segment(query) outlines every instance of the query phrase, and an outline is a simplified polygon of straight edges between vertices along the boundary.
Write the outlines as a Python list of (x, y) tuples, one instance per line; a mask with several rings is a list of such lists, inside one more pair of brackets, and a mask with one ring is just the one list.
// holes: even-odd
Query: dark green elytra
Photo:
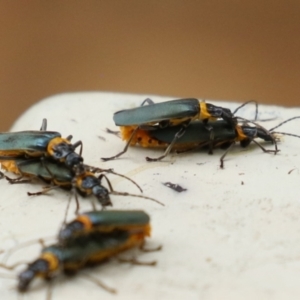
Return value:
[[(15, 160), (19, 170), (25, 175), (39, 177), (50, 180), (54, 178), (58, 181), (63, 182), (71, 182), (74, 177), (74, 172), (64, 165), (59, 163), (46, 160), (41, 161), (40, 159), (19, 159)], [(53, 177), (52, 177), (51, 175), (52, 173)], [(50, 175), (49, 171), (51, 172)]]
[[(93, 234), (89, 235), (77, 240), (71, 246), (67, 246), (58, 244), (52, 245), (43, 249), (41, 253), (45, 253), (49, 252), (54, 254), (59, 260), (60, 264), (75, 263), (80, 264), (84, 260), (88, 260), (91, 256), (101, 252), (113, 252), (113, 250), (122, 245), (127, 241), (130, 236), (129, 232), (123, 231), (116, 232), (104, 234)], [(111, 255), (109, 253), (103, 260)]]
[(112, 210), (108, 211), (95, 211), (89, 212), (82, 214), (88, 216), (94, 226), (107, 226), (114, 225), (121, 228), (122, 226), (131, 225), (145, 225), (149, 223), (150, 219), (149, 215), (142, 211), (137, 211), (139, 210), (134, 211), (116, 210)]
[(114, 122), (118, 126), (122, 126), (139, 125), (151, 123), (156, 122), (160, 122), (165, 120), (187, 118), (196, 116), (200, 112), (199, 100), (194, 98), (188, 98), (186, 99), (171, 100), (165, 102), (142, 106), (131, 109), (123, 110), (116, 112), (113, 117)]
[[(65, 225), (63, 229), (59, 233), (58, 238), (61, 243), (65, 244), (71, 242), (80, 235), (84, 235), (88, 232), (96, 231), (100, 233), (105, 232), (116, 230), (130, 230), (130, 228), (134, 228), (141, 227), (148, 225), (150, 221), (150, 216), (143, 211), (133, 210), (111, 210), (107, 211), (94, 211), (88, 212), (81, 214), (74, 220)], [(82, 218), (89, 220), (89, 225), (87, 229), (84, 222), (82, 222)]]
[[(221, 121), (210, 122), (206, 125), (200, 121), (195, 121), (189, 124), (189, 125), (186, 129), (185, 134), (178, 139), (175, 144), (201, 143), (210, 140), (210, 132), (207, 128), (207, 125), (212, 127), (213, 132), (215, 141), (222, 140), (222, 141), (231, 140), (236, 138), (236, 134), (234, 126), (229, 125), (226, 121), (219, 120)], [(170, 127), (162, 128), (148, 132), (151, 137), (163, 142), (167, 143), (171, 143), (174, 138), (175, 134), (180, 130), (180, 126), (174, 126)]]
[[(49, 142), (53, 139), (57, 137), (61, 137), (61, 134), (59, 132), (45, 131), (23, 131), (19, 132), (0, 133), (0, 151), (34, 151), (45, 152), (47, 148)], [(4, 153), (0, 154), (4, 156)]]

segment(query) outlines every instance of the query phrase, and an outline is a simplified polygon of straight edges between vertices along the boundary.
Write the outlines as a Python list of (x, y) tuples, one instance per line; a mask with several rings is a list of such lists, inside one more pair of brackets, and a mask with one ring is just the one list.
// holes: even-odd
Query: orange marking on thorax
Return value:
[(53, 253), (49, 252), (44, 252), (46, 253), (42, 253), (42, 256), (41, 254), (40, 259), (43, 259), (47, 261), (49, 265), (49, 268), (47, 274), (40, 274), (41, 276), (46, 275), (51, 272), (53, 272), (59, 269), (59, 261), (58, 259)]
[(53, 155), (55, 151), (56, 146), (63, 143), (67, 144), (71, 144), (71, 142), (65, 138), (59, 137), (55, 137), (57, 138), (53, 138), (48, 144), (47, 149), (47, 154), (51, 156), (53, 156)]
[(76, 175), (76, 187), (81, 191), (87, 195), (91, 195), (92, 194), (92, 190), (91, 188), (89, 189), (83, 189), (82, 186), (82, 181), (88, 176), (96, 177), (95, 176), (92, 172), (90, 172), (87, 171), (83, 173), (78, 175), (77, 177)]
[(81, 215), (77, 217), (76, 220), (76, 221), (81, 222), (84, 226), (84, 230), (91, 230), (93, 226), (93, 225), (90, 219), (87, 215)]
[(200, 108), (199, 116), (198, 119), (203, 120), (209, 120), (214, 121), (218, 119), (214, 117), (212, 117), (212, 115), (208, 112), (206, 103), (204, 101), (200, 101), (202, 102), (199, 102)]
[(244, 133), (241, 127), (237, 125), (235, 128), (236, 132), (237, 132), (237, 136), (235, 140), (237, 141), (241, 141), (249, 138), (244, 134)]

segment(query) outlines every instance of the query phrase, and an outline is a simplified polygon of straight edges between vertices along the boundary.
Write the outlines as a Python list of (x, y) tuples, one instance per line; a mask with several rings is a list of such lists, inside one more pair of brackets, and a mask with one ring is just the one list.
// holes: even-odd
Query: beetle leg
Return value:
[(213, 154), (214, 138), (214, 134), (213, 127), (211, 125), (207, 124), (205, 124), (205, 128), (209, 131), (210, 135), (209, 142), (209, 149), (208, 154)]
[(145, 248), (145, 242), (143, 242), (139, 248), (142, 252), (153, 252), (160, 251), (162, 249), (162, 245), (159, 246), (155, 248), (149, 249), (150, 248)]
[(220, 168), (223, 169), (224, 167), (224, 159), (225, 157), (228, 153), (235, 143), (233, 141), (232, 143), (227, 149), (223, 155), (221, 156), (220, 161)]
[(172, 141), (169, 145), (165, 151), (165, 153), (161, 156), (157, 158), (154, 158), (146, 157), (146, 160), (150, 162), (157, 161), (161, 160), (162, 159), (168, 155), (176, 142), (185, 132), (187, 127), (189, 123), (185, 124), (181, 128), (175, 135)]
[(83, 146), (83, 145), (82, 141), (77, 141), (77, 142), (73, 144), (73, 148), (76, 149), (79, 145), (80, 147), (79, 155), (82, 156)]
[(102, 174), (101, 173), (98, 177), (99, 181), (101, 182), (104, 177), (109, 187), (111, 193), (112, 192), (114, 191), (112, 185), (110, 181), (107, 177), (106, 175)]
[(80, 207), (78, 199), (78, 195), (76, 185), (77, 184), (76, 179), (76, 175), (72, 180), (72, 185), (70, 193), (69, 202), (68, 200), (67, 210), (65, 215), (65, 219), (64, 222), (66, 221), (67, 213), (68, 210), (70, 205), (71, 200), (73, 196), (75, 197), (76, 207), (75, 214), (77, 215), (80, 208)]
[[(57, 185), (52, 184), (51, 186), (44, 186), (42, 191), (34, 193), (28, 192), (27, 193), (28, 196), (38, 196), (43, 195), (47, 193), (52, 190), (59, 188), (59, 186)], [(39, 175), (36, 177), (45, 182), (45, 179), (43, 178), (44, 177)]]
[(17, 267), (22, 264), (26, 264), (28, 262), (24, 261), (19, 261), (21, 262), (14, 263), (14, 264), (9, 266), (5, 264), (1, 263), (0, 262), (0, 267), (5, 269), (8, 270), (13, 270)]
[(269, 150), (265, 149), (262, 145), (253, 139), (252, 141), (258, 146), (260, 147), (263, 152), (268, 153), (274, 153), (275, 155), (281, 150), (278, 150), (276, 141), (275, 144), (275, 150)]
[(106, 158), (100, 158), (104, 161), (106, 161), (114, 159), (120, 156), (125, 153), (126, 153), (133, 138), (139, 128), (139, 126), (137, 126), (133, 131), (124, 148), (123, 151), (120, 152), (114, 156)]
[(81, 275), (84, 275), (83, 278), (86, 277), (86, 279), (90, 280), (91, 281), (102, 288), (108, 292), (115, 294), (117, 293), (117, 290), (113, 288), (109, 287), (99, 280), (100, 279), (95, 278), (89, 274), (87, 273), (85, 273)]
[(40, 161), (41, 161), (42, 166), (46, 169), (49, 174), (51, 178), (52, 181), (54, 178), (54, 176), (48, 167), (45, 163), (45, 157), (41, 157)]
[(46, 131), (47, 129), (47, 120), (45, 117), (42, 121), (42, 125), (41, 126), (40, 131)]
[(42, 191), (36, 192), (35, 193), (27, 192), (27, 195), (30, 196), (34, 196), (43, 195), (50, 191), (51, 190), (58, 188), (60, 187), (58, 186), (51, 186), (49, 187), (45, 187)]
[(5, 175), (4, 176), (9, 183), (14, 184), (24, 183), (28, 183), (32, 181), (31, 179), (22, 179), (25, 177), (21, 176), (17, 178), (11, 178)]
[(66, 140), (71, 141), (73, 137), (74, 136), (70, 135), (66, 137)]
[(158, 263), (155, 261), (147, 262), (143, 262), (139, 261), (135, 258), (134, 257), (130, 259), (122, 258), (117, 257), (117, 260), (121, 263), (130, 263), (134, 265), (152, 266), (154, 266)]
[(40, 238), (39, 240), (38, 238), (38, 243), (40, 244), (42, 248), (45, 248), (46, 246), (44, 239)]
[(74, 194), (75, 198), (76, 206), (75, 214), (77, 215), (79, 211), (80, 207), (79, 201), (78, 198), (78, 192), (77, 194), (76, 190), (74, 190), (72, 195)]
[(49, 282), (47, 288), (46, 300), (51, 300), (52, 298), (53, 284), (52, 280), (49, 280)]
[(96, 203), (96, 199), (93, 197), (91, 197), (91, 203), (93, 211), (96, 211), (97, 210), (96, 205), (95, 201)]
[(151, 105), (155, 104), (153, 100), (149, 98), (147, 98), (142, 102), (141, 106), (144, 106), (146, 104)]

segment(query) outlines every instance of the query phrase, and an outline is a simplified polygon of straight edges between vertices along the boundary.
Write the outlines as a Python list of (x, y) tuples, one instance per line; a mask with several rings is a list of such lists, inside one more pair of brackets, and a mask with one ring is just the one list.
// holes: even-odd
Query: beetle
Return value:
[[(278, 153), (277, 144), (278, 134), (288, 135), (296, 137), (300, 137), (298, 135), (282, 132), (275, 132), (274, 130), (286, 123), (300, 117), (294, 117), (279, 124), (275, 127), (269, 130), (253, 122), (254, 126), (239, 124), (232, 126), (221, 120), (219, 121), (209, 123), (213, 128), (214, 134), (213, 147), (227, 147), (228, 148), (221, 158), (220, 168), (224, 168), (224, 159), (230, 149), (230, 146), (236, 142), (240, 142), (241, 147), (246, 148), (252, 141), (255, 143), (266, 153)], [(143, 147), (166, 148), (173, 142), (173, 138), (177, 131), (179, 126), (174, 126), (152, 130), (146, 130), (140, 129), (136, 130), (135, 137), (131, 141), (131, 145), (135, 145), (137, 144)], [(173, 149), (184, 151), (191, 148), (208, 146), (211, 142), (209, 133), (202, 122), (194, 121), (189, 126), (186, 131), (185, 135), (181, 136), (173, 145)], [(131, 137), (132, 133), (135, 129), (135, 127), (126, 126), (128, 127), (121, 127), (121, 135), (123, 139), (127, 140)], [(260, 138), (267, 142), (275, 143), (275, 150), (268, 150), (255, 140), (255, 138)]]
[[(208, 121), (215, 121), (218, 119), (222, 119), (229, 125), (234, 126), (237, 122), (236, 118), (234, 118), (234, 114), (242, 107), (251, 102), (256, 103), (256, 109), (255, 120), (257, 117), (257, 105), (256, 101), (251, 100), (243, 104), (232, 113), (229, 109), (209, 104), (194, 98), (188, 98), (184, 99), (178, 99), (155, 104), (151, 99), (147, 99), (142, 103), (140, 107), (119, 111), (114, 114), (113, 118), (116, 125), (120, 127), (121, 131), (130, 131), (130, 135), (126, 138), (127, 142), (123, 150), (114, 156), (107, 158), (101, 158), (105, 161), (117, 158), (126, 152), (129, 146), (135, 138), (139, 129), (152, 130), (157, 130), (161, 128), (166, 128), (176, 126), (176, 132), (174, 132), (173, 139), (168, 144), (168, 146), (163, 155), (157, 158), (152, 158), (148, 157), (146, 161), (157, 161), (162, 159), (168, 155), (178, 139), (183, 136), (192, 121), (199, 120), (203, 122), (206, 130), (208, 130), (210, 143), (209, 153), (212, 153), (214, 135), (215, 135), (214, 129)], [(147, 102), (150, 105), (144, 106)]]
[[(267, 131), (260, 127), (254, 127), (237, 125), (233, 126), (228, 125), (225, 121), (218, 121), (209, 123), (213, 127), (214, 133), (213, 147), (223, 146), (232, 144), (235, 142), (239, 141), (242, 147), (247, 147), (256, 136), (268, 141), (274, 142), (274, 137), (266, 132)], [(134, 138), (130, 140), (130, 145), (138, 145), (143, 147), (168, 148), (173, 141), (174, 134), (176, 134), (179, 126), (172, 127), (163, 128), (156, 130), (146, 130), (140, 129), (136, 131)], [(184, 151), (191, 148), (207, 146), (211, 144), (209, 132), (206, 130), (205, 126), (202, 122), (194, 121), (189, 126), (186, 131), (185, 135), (181, 136), (172, 146), (173, 150)], [(121, 135), (124, 140), (128, 140), (135, 129), (136, 128), (128, 126), (126, 127), (120, 127)], [(273, 150), (265, 150), (259, 143), (258, 145), (266, 152), (273, 152)], [(222, 157), (221, 163), (221, 167), (223, 167), (223, 161), (224, 157)], [(146, 161), (150, 158), (146, 157)]]
[[(215, 148), (219, 147), (223, 148), (227, 148), (226, 152), (220, 157), (220, 167), (224, 169), (224, 159), (231, 147), (237, 142), (239, 142), (241, 147), (246, 148), (252, 141), (255, 143), (266, 153), (277, 153), (278, 151), (275, 136), (262, 127), (242, 125), (237, 124), (233, 127), (222, 121), (217, 121), (210, 124), (214, 128), (215, 138), (214, 136), (213, 147)], [(191, 123), (184, 136), (178, 140), (174, 148), (176, 149), (185, 151), (190, 149), (208, 146), (210, 142), (206, 131), (201, 122), (196, 121)], [(172, 127), (166, 128), (155, 131), (149, 131), (150, 138), (166, 143), (172, 140), (172, 136), (177, 129)], [(260, 138), (264, 140), (275, 144), (275, 150), (266, 150), (261, 144), (254, 140), (256, 138)]]
[[(94, 195), (102, 207), (113, 205), (109, 196), (110, 194), (117, 195), (138, 197), (154, 201), (162, 205), (164, 205), (157, 200), (150, 197), (123, 192), (114, 191), (110, 182), (104, 174), (97, 176), (83, 165), (77, 168), (76, 172), (70, 169), (63, 164), (59, 164), (56, 162), (46, 159), (42, 165), (38, 159), (18, 159), (20, 160), (6, 161), (1, 162), (3, 169), (21, 176), (15, 179), (10, 178), (2, 174), (10, 183), (17, 183), (24, 182), (23, 178), (27, 177), (26, 181), (38, 178), (43, 180), (43, 181), (52, 183), (52, 186), (46, 188), (42, 191), (35, 193), (28, 193), (28, 195), (39, 195), (47, 193), (50, 190), (59, 187), (68, 189), (72, 189), (75, 194), (76, 206), (76, 213), (79, 211), (79, 205), (76, 190), (83, 196), (87, 196)], [(109, 186), (109, 190), (102, 185), (102, 179), (105, 178)]]
[[(0, 133), (0, 158), (1, 160), (21, 157), (28, 158), (46, 157), (51, 158), (56, 161), (61, 162), (72, 168), (83, 162), (82, 153), (82, 142), (78, 141), (73, 144), (71, 143), (72, 135), (62, 139), (60, 132), (50, 131), (46, 131), (47, 127), (47, 120), (43, 119), (40, 131), (26, 131), (14, 132)], [(80, 152), (78, 155), (74, 150), (80, 146)]]
[[(168, 147), (173, 140), (174, 135), (178, 130), (178, 126), (168, 127), (155, 130), (147, 130), (141, 129), (137, 130), (135, 135), (133, 139), (131, 139), (131, 145), (138, 145), (143, 147), (147, 147), (162, 148)], [(210, 133), (206, 129), (205, 125), (201, 122), (196, 121), (191, 123), (186, 132), (186, 134), (177, 139), (173, 146), (173, 149), (179, 149), (186, 148), (197, 145), (201, 142), (205, 141), (207, 143), (210, 138)], [(209, 123), (213, 128), (214, 132), (214, 140), (225, 139), (229, 139), (235, 136), (235, 130), (234, 126), (230, 126), (224, 121), (217, 121)], [(126, 127), (121, 127), (120, 131), (122, 138), (127, 141), (130, 137), (132, 133), (135, 129), (135, 127), (128, 126)]]
[[(115, 113), (113, 117), (114, 121), (117, 126), (142, 125), (152, 125), (159, 124), (161, 127), (178, 125), (186, 121), (199, 120), (206, 122), (209, 120), (214, 120), (221, 118), (231, 123), (233, 115), (229, 109), (216, 106), (194, 98), (172, 100), (160, 103), (155, 103), (149, 98), (142, 103), (140, 107), (119, 111)], [(146, 102), (150, 105), (145, 106)]]
[[(228, 150), (220, 157), (220, 167), (224, 168), (224, 159), (231, 147), (237, 142), (239, 142), (241, 147), (246, 148), (252, 141), (261, 148), (263, 152), (276, 154), (279, 151), (277, 147), (278, 134), (286, 135), (296, 137), (300, 137), (298, 135), (282, 132), (273, 131), (284, 124), (300, 117), (297, 116), (284, 121), (272, 128), (268, 130), (258, 124), (254, 123), (255, 126), (244, 125), (237, 124), (233, 127), (229, 125), (224, 121), (211, 122), (215, 134), (214, 141), (214, 147), (218, 147), (227, 146)], [(204, 126), (201, 122), (196, 121), (191, 123), (187, 130), (185, 135), (178, 139), (174, 147), (177, 149), (184, 149), (207, 146), (210, 143), (208, 134)], [(177, 129), (173, 126), (168, 128), (163, 128), (158, 130), (143, 132), (145, 138), (148, 133), (148, 143), (150, 144), (159, 142), (165, 145), (172, 142), (172, 138)], [(268, 150), (255, 140), (255, 138), (259, 138), (267, 142), (270, 142), (275, 145), (275, 150)]]
[(91, 232), (107, 233), (116, 230), (139, 230), (148, 226), (149, 226), (150, 218), (148, 214), (143, 211), (137, 210), (107, 210), (103, 211), (92, 211), (81, 214), (76, 217), (76, 219), (64, 225), (60, 231), (58, 235), (58, 241), (62, 244), (67, 244), (79, 237), (83, 235), (89, 234)]

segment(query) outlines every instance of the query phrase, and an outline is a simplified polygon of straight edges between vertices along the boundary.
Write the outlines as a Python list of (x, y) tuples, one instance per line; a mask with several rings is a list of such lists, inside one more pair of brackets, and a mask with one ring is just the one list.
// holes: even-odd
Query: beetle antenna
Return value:
[(143, 191), (141, 187), (133, 180), (130, 178), (126, 176), (116, 172), (111, 169), (105, 169), (97, 168), (93, 168), (92, 172), (105, 172), (113, 174), (126, 179), (131, 182), (138, 188), (141, 193), (143, 193)]
[(42, 244), (43, 241), (48, 239), (52, 239), (56, 237), (52, 236), (48, 236), (42, 239), (44, 240), (39, 239), (35, 239), (23, 242), (18, 244), (12, 248), (8, 250), (6, 254), (4, 256), (2, 262), (2, 264), (5, 264), (9, 257), (15, 252), (25, 247), (27, 247), (35, 244), (38, 243)]
[(113, 195), (128, 196), (137, 197), (142, 198), (153, 201), (163, 206), (166, 206), (163, 203), (153, 198), (142, 195), (133, 194), (125, 192), (122, 192), (112, 191), (109, 193)]
[(258, 112), (258, 104), (256, 100), (251, 100), (247, 101), (241, 105), (236, 108), (233, 113), (234, 116), (238, 110), (250, 103), (255, 103), (255, 119), (253, 120), (257, 120)]
[(300, 118), (300, 116), (295, 116), (297, 117), (293, 117), (282, 122), (276, 126), (272, 128), (269, 130), (270, 132), (279, 127), (286, 123), (287, 123), (293, 120), (298, 119)]

